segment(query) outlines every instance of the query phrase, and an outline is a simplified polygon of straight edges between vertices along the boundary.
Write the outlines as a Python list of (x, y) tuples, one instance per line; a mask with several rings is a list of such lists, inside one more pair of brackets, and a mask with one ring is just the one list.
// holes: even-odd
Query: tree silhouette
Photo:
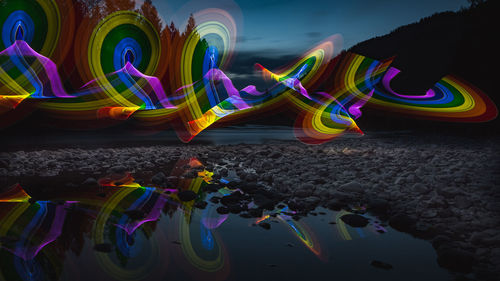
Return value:
[(132, 10), (134, 9), (136, 5), (135, 0), (106, 0), (105, 3), (105, 12), (108, 14), (121, 10)]
[[(169, 32), (170, 30), (171, 40), (175, 40), (174, 39), (179, 37), (180, 36), (179, 31), (176, 27), (173, 21), (172, 20), (169, 26), (168, 25)], [(166, 28), (167, 30), (167, 27)]]
[(193, 32), (196, 27), (196, 23), (193, 14), (190, 14), (190, 16), (184, 32), (183, 33), (183, 37), (186, 37)]
[(77, 14), (81, 15), (83, 17), (91, 17), (93, 16), (100, 17), (102, 13), (101, 9), (101, 5), (102, 1), (100, 0), (76, 0), (74, 3), (74, 7), (77, 12)]
[(163, 24), (161, 19), (156, 8), (152, 3), (152, 0), (146, 0), (141, 6), (139, 10), (139, 12), (145, 16), (152, 23), (156, 30), (160, 33), (163, 28)]
[(470, 5), (470, 6), (474, 8), (477, 7), (483, 3), (487, 2), (484, 0), (468, 0), (468, 2)]

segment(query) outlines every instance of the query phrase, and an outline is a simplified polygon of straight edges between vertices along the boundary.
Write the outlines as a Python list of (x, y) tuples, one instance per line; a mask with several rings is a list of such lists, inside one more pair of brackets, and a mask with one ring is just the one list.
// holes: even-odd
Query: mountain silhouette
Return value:
[[(500, 3), (496, 1), (471, 1), (471, 6), (455, 12), (447, 11), (423, 18), (420, 21), (397, 28), (387, 35), (377, 37), (361, 42), (348, 50), (378, 60), (396, 56), (393, 65), (403, 71), (392, 81), (393, 88), (400, 92), (419, 94), (424, 92), (445, 75), (452, 74), (462, 78), (480, 89), (490, 97), (498, 107), (500, 103), (500, 96), (496, 82), (496, 59), (498, 50), (495, 38), (498, 14)], [(448, 129), (458, 132), (462, 130), (480, 133), (490, 133), (499, 129), (500, 125), (498, 119), (482, 124), (461, 124), (414, 120), (387, 115), (365, 108), (366, 115), (360, 121), (360, 127), (382, 129), (416, 129), (439, 130)]]

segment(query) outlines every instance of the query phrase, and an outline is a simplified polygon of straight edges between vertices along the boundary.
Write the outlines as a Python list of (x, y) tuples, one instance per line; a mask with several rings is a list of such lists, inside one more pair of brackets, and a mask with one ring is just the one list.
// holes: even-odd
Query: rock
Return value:
[(252, 216), (248, 213), (242, 213), (238, 215), (241, 217), (244, 218), (251, 218)]
[(183, 175), (184, 177), (189, 179), (193, 179), (198, 177), (198, 171), (197, 171), (193, 169), (194, 170), (190, 170), (186, 171)]
[(483, 240), (482, 243), (485, 245), (493, 246), (498, 245), (500, 245), (500, 234), (493, 236), (491, 236)]
[(267, 230), (268, 230), (272, 227), (271, 226), (269, 223), (265, 222), (260, 222), (258, 225), (263, 228)]
[(293, 194), (296, 196), (300, 198), (304, 198), (310, 196), (312, 194), (312, 190), (306, 189), (300, 189), (302, 190), (298, 190)]
[(82, 185), (87, 186), (94, 186), (98, 184), (97, 180), (94, 178), (90, 177), (86, 179), (82, 184)]
[(436, 190), (438, 194), (446, 198), (452, 198), (461, 193), (461, 191), (455, 187), (446, 185), (440, 185)]
[(123, 173), (127, 171), (127, 167), (126, 167), (122, 165), (116, 165), (118, 166), (114, 166), (109, 169), (111, 173)]
[(437, 261), (440, 266), (451, 270), (464, 273), (468, 273), (472, 271), (472, 267), (477, 263), (477, 259), (474, 254), (469, 252), (458, 249), (446, 247), (447, 246), (443, 245), (437, 250), (438, 256)]
[(421, 183), (416, 183), (411, 187), (413, 188), (411, 189), (420, 194), (427, 194), (430, 190), (431, 189), (427, 186)]
[(340, 219), (345, 223), (352, 227), (365, 227), (369, 222), (370, 221), (366, 218), (362, 216), (354, 214), (345, 214), (347, 215), (343, 215)]
[(461, 209), (465, 209), (469, 208), (472, 204), (470, 198), (463, 196), (456, 196), (454, 200), (455, 202), (455, 206)]
[(75, 189), (79, 187), (77, 184), (70, 182), (68, 183), (66, 183), (65, 186), (70, 189)]
[(269, 210), (273, 210), (275, 205), (278, 203), (271, 199), (261, 194), (258, 194), (254, 195), (254, 203), (260, 207)]
[(377, 260), (372, 260), (374, 261), (371, 261), (370, 265), (375, 266), (373, 267), (381, 268), (387, 270), (389, 270), (393, 268), (394, 267), (390, 264), (382, 262)]
[(203, 186), (203, 190), (209, 192), (217, 192), (221, 187), (219, 185), (215, 184), (208, 184)]
[(311, 209), (313, 209), (318, 205), (321, 200), (319, 197), (313, 196), (309, 196), (311, 197), (308, 197), (304, 200), (306, 205)]
[(281, 157), (282, 155), (282, 153), (278, 152), (274, 152), (270, 154), (269, 157), (273, 159), (276, 159)]
[(230, 210), (226, 207), (225, 206), (221, 206), (216, 209), (217, 213), (222, 214), (229, 214)]
[(233, 205), (228, 205), (227, 207), (231, 213), (235, 214), (239, 214), (240, 212), (244, 210), (244, 209), (241, 205), (237, 204), (231, 204)]
[(315, 185), (313, 183), (309, 182), (305, 182), (301, 184), (300, 183), (299, 190), (306, 190), (312, 192), (314, 191), (315, 187)]
[(426, 209), (428, 210), (424, 210), (421, 214), (421, 217), (426, 218), (432, 218), (436, 217), (437, 213), (437, 211), (432, 209)]
[(334, 199), (329, 200), (326, 205), (326, 207), (330, 209), (336, 211), (340, 211), (343, 207), (347, 206), (343, 202), (339, 200), (334, 198)]
[(343, 192), (342, 192), (335, 191), (330, 193), (330, 197), (336, 199), (340, 200), (344, 202), (347, 202), (352, 200), (354, 196), (351, 194), (350, 194)]
[(239, 204), (241, 200), (245, 199), (244, 198), (242, 194), (240, 192), (236, 191), (229, 195), (224, 196), (220, 199), (220, 203), (227, 206), (237, 204)]
[(223, 168), (219, 170), (218, 175), (219, 173), (222, 177), (226, 177), (228, 176), (228, 172), (229, 172), (227, 168)]
[(304, 206), (303, 202), (299, 201), (298, 202), (295, 198), (292, 200), (288, 201), (288, 205), (289, 209), (297, 211), (299, 211), (303, 210), (305, 206)]
[(389, 203), (387, 200), (381, 199), (373, 199), (368, 201), (368, 209), (374, 211), (374, 212), (385, 213), (389, 207)]
[(259, 208), (253, 208), (248, 210), (249, 215), (255, 218), (256, 217), (262, 217), (263, 213), (263, 210)]
[(218, 204), (220, 201), (221, 197), (215, 196), (213, 197), (212, 197), (208, 200), (211, 202), (215, 204)]
[(168, 183), (172, 184), (176, 183), (179, 179), (177, 176), (168, 176), (166, 179)]
[(216, 159), (221, 158), (223, 154), (219, 152), (215, 151), (211, 151), (207, 153), (208, 158), (211, 159)]
[(254, 183), (243, 183), (239, 185), (240, 190), (241, 190), (246, 193), (250, 194), (254, 194), (257, 193), (260, 188), (258, 187), (260, 186)]
[(167, 177), (166, 176), (163, 172), (160, 172), (156, 174), (151, 178), (152, 183), (157, 185), (161, 185), (165, 183), (167, 181)]
[(112, 251), (113, 247), (110, 243), (100, 243), (102, 244), (98, 244), (94, 245), (94, 250), (101, 252), (108, 253)]
[(404, 183), (405, 179), (402, 177), (397, 177), (395, 181), (394, 182), (395, 185), (402, 185)]
[(486, 204), (485, 208), (490, 211), (495, 212), (500, 212), (500, 203), (498, 202), (490, 202)]
[(199, 201), (195, 203), (194, 206), (195, 207), (199, 209), (205, 209), (207, 207), (208, 203), (205, 201)]
[(353, 181), (346, 184), (340, 186), (340, 190), (344, 190), (349, 192), (360, 193), (364, 192), (364, 188), (360, 183), (356, 181)]
[(197, 198), (197, 194), (194, 192), (190, 190), (184, 190), (186, 191), (182, 191), (177, 194), (178, 198), (182, 201), (185, 202), (193, 200)]
[(393, 228), (399, 231), (405, 232), (409, 232), (412, 231), (415, 225), (416, 220), (404, 214), (396, 214), (389, 219), (389, 225)]
[(447, 244), (451, 242), (451, 240), (448, 236), (442, 235), (437, 235), (432, 241), (432, 247), (433, 245), (434, 249), (438, 249), (440, 247), (445, 244)]

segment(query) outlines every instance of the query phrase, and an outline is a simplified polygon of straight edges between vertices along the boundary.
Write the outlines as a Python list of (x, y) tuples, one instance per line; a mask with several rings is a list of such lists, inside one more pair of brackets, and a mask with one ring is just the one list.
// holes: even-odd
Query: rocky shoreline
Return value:
[[(256, 145), (188, 145), (129, 147), (90, 149), (71, 148), (31, 151), (14, 151), (0, 153), (0, 185), (4, 187), (23, 178), (70, 179), (66, 186), (76, 188), (82, 185), (95, 183), (95, 179), (110, 173), (132, 172), (138, 181), (163, 187), (173, 184), (168, 172), (175, 160), (195, 157), (204, 164), (203, 169), (214, 172), (213, 183), (205, 187), (207, 192), (214, 191), (224, 185), (241, 191), (217, 200), (221, 206), (218, 211), (237, 213), (244, 217), (259, 217), (264, 210), (274, 210), (276, 206), (285, 205), (296, 212), (294, 218), (299, 219), (321, 206), (334, 210), (347, 209), (363, 213), (365, 209), (397, 229), (431, 241), (438, 254), (438, 264), (460, 274), (456, 278), (475, 278), (481, 280), (496, 280), (500, 273), (500, 141), (498, 137), (481, 138), (421, 136), (399, 136), (383, 138), (340, 139), (321, 146), (309, 146), (296, 142), (278, 142)], [(198, 168), (187, 167), (183, 177), (196, 177)], [(247, 209), (248, 202), (254, 202), (255, 208)], [(196, 207), (203, 208), (206, 204), (198, 203)], [(25, 189), (35, 188), (28, 183)]]

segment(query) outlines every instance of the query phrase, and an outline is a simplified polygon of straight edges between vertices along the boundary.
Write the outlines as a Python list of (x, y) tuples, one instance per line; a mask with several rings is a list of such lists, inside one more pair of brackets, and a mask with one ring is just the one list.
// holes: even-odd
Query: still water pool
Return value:
[[(274, 210), (263, 210), (261, 214), (249, 216), (247, 211), (237, 214), (225, 212), (213, 197), (219, 198), (237, 191), (224, 188), (208, 194), (203, 187), (208, 184), (205, 176), (180, 181), (176, 189), (163, 189), (141, 186), (131, 180), (101, 181), (98, 187), (74, 191), (61, 191), (48, 195), (49, 200), (33, 200), (19, 184), (3, 191), (0, 201), (0, 279), (7, 280), (255, 280), (451, 280), (451, 275), (437, 265), (435, 252), (430, 243), (396, 231), (368, 214), (362, 214), (370, 220), (367, 226), (358, 228), (347, 225), (339, 218), (351, 211), (332, 211), (320, 208), (304, 217), (294, 219), (293, 212), (282, 204)], [(179, 190), (190, 190), (196, 193), (196, 200), (180, 199)], [(393, 267), (385, 269), (371, 265), (374, 260)], [(254, 203), (248, 203), (248, 210), (255, 209)]]

